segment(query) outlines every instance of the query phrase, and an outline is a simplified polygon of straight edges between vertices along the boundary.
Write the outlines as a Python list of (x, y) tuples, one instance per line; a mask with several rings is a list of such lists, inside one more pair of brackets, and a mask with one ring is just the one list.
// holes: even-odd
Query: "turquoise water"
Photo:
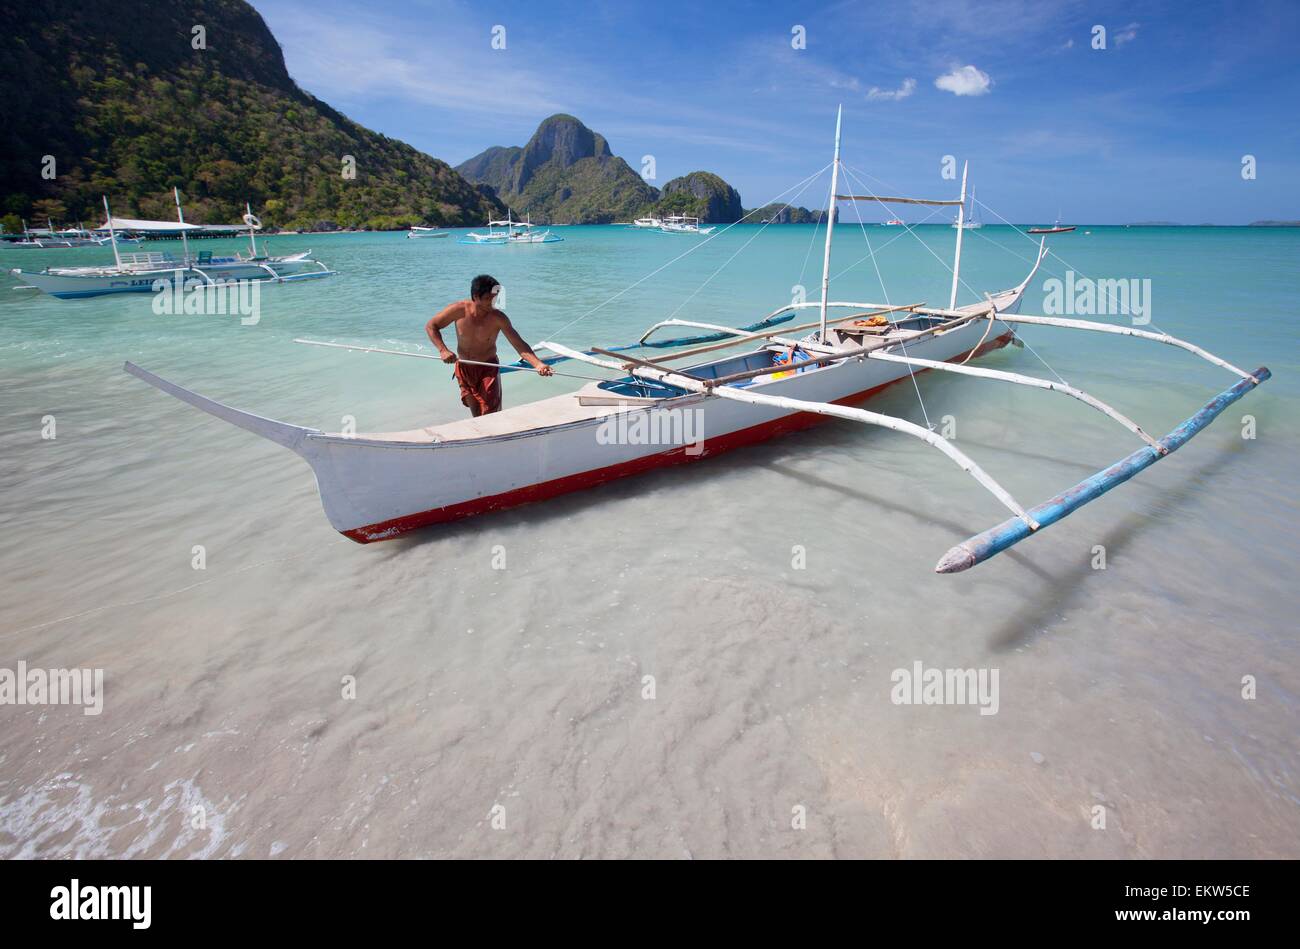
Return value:
[[(535, 247), (476, 247), (387, 233), (272, 237), (272, 254), (312, 249), (338, 277), (262, 289), (257, 326), (226, 316), (155, 316), (146, 295), (59, 302), (0, 277), (0, 509), (8, 529), (1, 551), (0, 662), (106, 668), (106, 713), (7, 707), (0, 745), (0, 853), (292, 855), (907, 855), (1300, 856), (1295, 720), (1300, 692), (1296, 616), (1300, 229), (1091, 227), (1058, 237), (1021, 310), (1040, 314), (1050, 276), (1150, 279), (1153, 327), (1193, 341), (1245, 369), (1267, 364), (1275, 376), (1172, 458), (1012, 552), (961, 577), (936, 577), (931, 566), (950, 545), (1002, 519), (1000, 508), (963, 474), (922, 443), (844, 423), (546, 504), (364, 548), (339, 537), (323, 519), (309, 469), (289, 453), (180, 404), (121, 372), (124, 359), (247, 411), (335, 431), (351, 415), (360, 431), (403, 429), (462, 416), (450, 371), (437, 363), (302, 347), (295, 337), (429, 351), (423, 323), (485, 271), (506, 287), (505, 308), (525, 338), (585, 345), (629, 342), (660, 318), (747, 324), (819, 284), (823, 230), (741, 225), (710, 240), (608, 227), (557, 227), (565, 242)], [(936, 424), (952, 415), (959, 445), (1024, 502), (1043, 500), (1136, 448), (1128, 433), (1074, 401), (1038, 391), (932, 374), (884, 393), (870, 408)], [(1004, 349), (981, 364), (1036, 375), (1060, 374), (1162, 435), (1233, 381), (1230, 375), (1170, 347), (1095, 334), (1026, 327), (1026, 349)], [(884, 287), (859, 227), (840, 225), (832, 269), (835, 300), (947, 304), (952, 229), (868, 227)], [(927, 665), (1001, 668), (1001, 712), (890, 704), (890, 672), (921, 658)], [(988, 227), (965, 235), (961, 304), (1023, 279), (1037, 245), (1009, 228)], [(102, 261), (103, 250), (0, 251), (2, 267)], [(505, 380), (507, 405), (577, 388), (581, 382), (514, 375)], [(175, 816), (195, 801), (223, 817), (200, 833)], [(496, 801), (516, 814), (514, 834), (482, 829)], [(1111, 831), (1092, 831), (1086, 815), (1098, 801), (1111, 810)], [(817, 816), (801, 836), (787, 830), (793, 804)], [(358, 676), (358, 699), (339, 699), (341, 676)], [(659, 697), (642, 699), (643, 675), (655, 675)], [(1255, 700), (1240, 697), (1245, 675), (1259, 683)], [(55, 417), (57, 438), (41, 439), (43, 417)]]

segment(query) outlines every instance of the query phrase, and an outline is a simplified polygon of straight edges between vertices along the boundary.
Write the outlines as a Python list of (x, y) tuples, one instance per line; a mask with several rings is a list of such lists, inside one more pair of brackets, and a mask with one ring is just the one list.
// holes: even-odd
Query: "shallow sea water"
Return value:
[[(1297, 378), (1300, 230), (1096, 227), (1059, 237), (1022, 310), (1042, 313), (1045, 278), (1063, 274), (1152, 279), (1153, 324), (1248, 368), (1268, 364), (1275, 376), (1175, 455), (1051, 529), (964, 575), (936, 576), (932, 565), (949, 546), (1003, 519), (996, 502), (928, 446), (844, 422), (550, 502), (359, 547), (325, 522), (308, 466), (284, 450), (176, 402), (120, 371), (126, 358), (201, 393), (266, 416), (337, 431), (347, 414), (362, 432), (413, 427), (463, 414), (449, 370), (431, 362), (301, 347), (294, 336), (414, 349), (429, 315), (487, 270), (506, 286), (505, 308), (526, 338), (537, 342), (631, 286), (556, 338), (571, 344), (625, 343), (668, 315), (734, 324), (754, 322), (818, 280), (821, 233), (804, 226), (739, 226), (637, 284), (700, 240), (607, 227), (560, 227), (564, 244), (490, 249), (386, 234), (272, 237), (274, 254), (312, 248), (339, 277), (261, 289), (262, 320), (154, 314), (147, 296), (58, 302), (0, 277), (0, 666), (104, 668), (105, 710), (97, 718), (67, 706), (0, 706), (0, 856), (563, 857), (875, 856), (1300, 857), (1300, 649), (1297, 638)], [(919, 421), (955, 417), (958, 444), (1020, 498), (1035, 504), (1128, 453), (1138, 443), (1099, 413), (1050, 393), (931, 373), (897, 386), (868, 406)], [(1001, 350), (980, 364), (1070, 380), (1162, 435), (1233, 381), (1230, 375), (1169, 347), (1094, 334), (1026, 327), (1027, 348)], [(867, 229), (886, 280), (882, 290), (859, 229), (841, 225), (833, 267), (835, 299), (945, 304), (951, 229)], [(998, 669), (999, 710), (893, 704), (891, 674), (920, 660), (926, 667)], [(1005, 227), (967, 235), (962, 302), (1021, 280), (1035, 246)], [(579, 387), (578, 380), (506, 377), (507, 405)], [(101, 260), (94, 250), (39, 252), (41, 263)], [(0, 249), (0, 266), (32, 266), (32, 253)], [(206, 548), (206, 570), (192, 569), (193, 546)], [(45, 415), (56, 417), (56, 439), (40, 437)], [(1094, 546), (1105, 546), (1106, 570), (1093, 569)]]

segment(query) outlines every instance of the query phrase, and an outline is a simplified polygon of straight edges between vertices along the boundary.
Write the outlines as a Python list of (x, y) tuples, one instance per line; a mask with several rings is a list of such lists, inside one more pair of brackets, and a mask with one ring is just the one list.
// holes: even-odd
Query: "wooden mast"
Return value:
[(829, 272), (831, 256), (832, 240), (838, 199), (837, 194), (838, 174), (840, 155), (842, 104), (837, 109), (837, 116), (830, 196), (828, 204), (827, 233), (825, 242), (819, 322), (819, 341), (825, 343), (827, 304), (828, 298)]
[(967, 177), (968, 163), (964, 161), (961, 192), (961, 202), (958, 207), (957, 230), (949, 309), (955, 309), (957, 297), (959, 281), (960, 261), (965, 219), (965, 208)]
[(115, 235), (115, 230), (113, 225), (111, 212), (109, 206), (106, 195), (102, 195), (102, 199), (104, 204), (108, 226), (110, 233), (110, 241), (112, 245), (116, 264), (118, 270), (122, 270), (122, 265)]
[(183, 256), (188, 266), (189, 259), (188, 243), (186, 235), (185, 226), (178, 188), (174, 186), (174, 196), (178, 214), (178, 222), (181, 226), (180, 230), (183, 244)]

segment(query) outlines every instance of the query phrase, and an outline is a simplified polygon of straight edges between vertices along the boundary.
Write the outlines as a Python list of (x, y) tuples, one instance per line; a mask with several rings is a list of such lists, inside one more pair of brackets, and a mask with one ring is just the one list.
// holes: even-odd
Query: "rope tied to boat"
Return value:
[(979, 352), (986, 342), (998, 312), (995, 304), (991, 296), (986, 293), (986, 298), (989, 304), (989, 308), (987, 316), (988, 320), (988, 326), (976, 347), (972, 349), (958, 365), (964, 365)]

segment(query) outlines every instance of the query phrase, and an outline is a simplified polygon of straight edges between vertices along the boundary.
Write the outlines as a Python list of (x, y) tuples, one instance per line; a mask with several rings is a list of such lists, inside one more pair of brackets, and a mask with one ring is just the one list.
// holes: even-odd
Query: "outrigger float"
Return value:
[[(826, 231), (820, 301), (787, 305), (747, 328), (676, 319), (656, 323), (635, 345), (579, 350), (554, 342), (540, 343), (552, 362), (569, 359), (616, 373), (610, 380), (592, 379), (576, 392), (506, 409), (498, 413), (405, 431), (348, 436), (271, 420), (211, 400), (127, 362), (126, 371), (197, 408), (295, 451), (312, 466), (327, 519), (342, 534), (362, 544), (394, 537), (410, 530), (545, 499), (655, 468), (697, 460), (835, 418), (881, 427), (918, 438), (945, 454), (994, 496), (1010, 513), (1008, 520), (949, 549), (934, 569), (942, 574), (964, 571), (1051, 525), (1178, 449), (1231, 404), (1271, 376), (1265, 367), (1248, 373), (1195, 345), (1162, 333), (1082, 320), (1019, 315), (1020, 300), (1047, 252), (1042, 241), (1032, 269), (1020, 284), (969, 305), (956, 306), (963, 233), (958, 226), (948, 307), (831, 301), (828, 294), (833, 226)], [(953, 442), (912, 421), (855, 407), (860, 402), (899, 380), (931, 370), (1044, 389), (1076, 399), (1125, 428), (1142, 444), (1135, 452), (1046, 502), (1027, 509)], [(1237, 376), (1239, 380), (1163, 438), (1155, 438), (1117, 409), (1081, 390), (1056, 380), (968, 365), (971, 360), (1015, 341), (1017, 324), (1128, 336), (1182, 348)], [(635, 416), (667, 411), (701, 412), (693, 429), (705, 436), (689, 445), (623, 444), (600, 436), (614, 422), (632, 430)], [(838, 193), (840, 125), (838, 117), (828, 220), (833, 222), (839, 200), (955, 207), (962, 224), (966, 197), (966, 174), (958, 199), (932, 200)], [(744, 344), (754, 346), (743, 353), (672, 368), (669, 364)], [(704, 335), (654, 341), (650, 336), (669, 326), (707, 330)], [(689, 346), (658, 356), (630, 356), (627, 348)], [(816, 322), (772, 329), (811, 308), (818, 311)], [(388, 351), (420, 358), (438, 358), (429, 354)]]

